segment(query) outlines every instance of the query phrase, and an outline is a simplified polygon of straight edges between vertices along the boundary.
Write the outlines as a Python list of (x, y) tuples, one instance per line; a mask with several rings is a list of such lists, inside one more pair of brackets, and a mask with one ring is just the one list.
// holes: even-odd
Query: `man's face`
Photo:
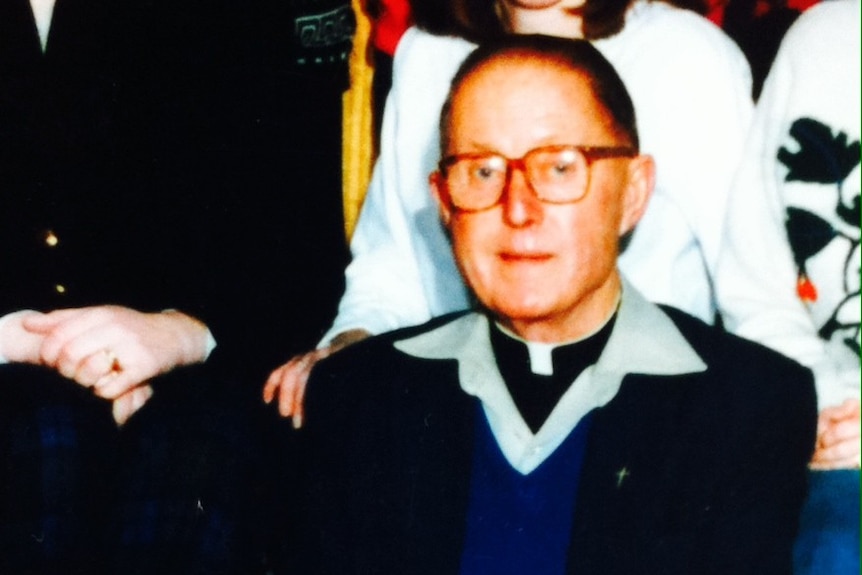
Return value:
[[(650, 179), (652, 165), (647, 157), (596, 160), (592, 163), (586, 196), (576, 203), (550, 204), (539, 201), (520, 170), (512, 170), (510, 183), (497, 205), (479, 212), (458, 211), (441, 200), (441, 214), (451, 234), (455, 257), (465, 279), (483, 305), (496, 315), (499, 321), (523, 337), (536, 341), (561, 341), (581, 337), (599, 326), (612, 310), (619, 292), (619, 279), (615, 269), (619, 236), (634, 225), (650, 192), (631, 183), (639, 177), (634, 166), (647, 164)], [(583, 76), (547, 62), (495, 59), (483, 65), (464, 81), (453, 101), (446, 155), (493, 151), (509, 158), (520, 158), (536, 147), (555, 145), (618, 146), (629, 143), (615, 135), (606, 110), (595, 101), (588, 81)], [(432, 177), (432, 187), (439, 200), (445, 180), (436, 172)]]

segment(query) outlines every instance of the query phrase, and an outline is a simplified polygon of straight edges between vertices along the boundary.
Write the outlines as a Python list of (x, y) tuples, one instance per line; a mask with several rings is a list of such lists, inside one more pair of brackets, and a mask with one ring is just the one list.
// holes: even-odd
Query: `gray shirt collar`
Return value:
[(423, 359), (457, 360), (461, 387), (467, 393), (480, 399), (496, 439), (510, 464), (522, 473), (529, 473), (550, 455), (588, 412), (609, 402), (617, 393), (626, 374), (671, 375), (700, 372), (706, 370), (706, 365), (675, 326), (671, 319), (655, 305), (647, 301), (624, 279), (622, 296), (616, 322), (607, 344), (596, 363), (581, 374), (564, 394), (541, 429), (534, 435), (521, 417), (500, 374), (490, 345), (488, 318), (482, 313), (471, 313), (423, 334), (395, 342), (395, 347), (406, 354)]

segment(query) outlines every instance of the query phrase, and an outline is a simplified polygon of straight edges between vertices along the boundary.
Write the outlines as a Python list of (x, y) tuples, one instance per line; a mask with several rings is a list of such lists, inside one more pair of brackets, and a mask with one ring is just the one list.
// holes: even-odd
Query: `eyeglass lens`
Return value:
[(521, 159), (509, 159), (497, 154), (470, 155), (458, 158), (447, 169), (447, 184), (451, 200), (457, 208), (469, 210), (479, 210), (491, 207), (499, 201), (508, 184), (512, 170), (518, 169), (523, 172), (531, 188), (540, 200), (553, 203), (573, 202), (579, 200), (586, 191), (587, 161), (575, 147), (560, 148), (539, 148), (531, 151)]

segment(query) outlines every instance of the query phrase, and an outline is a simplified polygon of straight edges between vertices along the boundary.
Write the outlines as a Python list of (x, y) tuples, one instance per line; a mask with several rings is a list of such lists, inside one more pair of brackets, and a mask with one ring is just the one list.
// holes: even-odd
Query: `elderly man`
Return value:
[(461, 271), (479, 303), (478, 310), (368, 340), (324, 361), (313, 372), (308, 391), (305, 437), (307, 453), (308, 572), (418, 574), (790, 573), (792, 543), (805, 490), (806, 465), (813, 448), (816, 414), (810, 374), (796, 364), (758, 346), (721, 333), (680, 312), (648, 303), (620, 276), (616, 266), (619, 240), (636, 225), (650, 194), (655, 170), (650, 156), (640, 155), (631, 100), (610, 64), (588, 43), (533, 36), (514, 37), (480, 48), (468, 58), (455, 78), (442, 118), (442, 161), (430, 180)]

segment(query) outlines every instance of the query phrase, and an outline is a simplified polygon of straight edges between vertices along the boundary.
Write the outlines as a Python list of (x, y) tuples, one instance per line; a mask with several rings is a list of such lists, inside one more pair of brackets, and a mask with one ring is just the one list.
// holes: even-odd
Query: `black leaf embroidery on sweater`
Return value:
[[(829, 126), (810, 118), (800, 118), (791, 125), (789, 135), (799, 143), (798, 151), (793, 152), (785, 147), (779, 149), (777, 159), (788, 168), (785, 181), (834, 185), (835, 195), (835, 214), (843, 223), (852, 228), (860, 229), (860, 197), (857, 192), (852, 198), (844, 198), (843, 185), (846, 179), (860, 163), (860, 141), (848, 142), (848, 135), (840, 130), (835, 136)], [(837, 229), (827, 220), (806, 210), (788, 206), (786, 226), (791, 247), (801, 278), (807, 278), (806, 262), (821, 251), (837, 237), (847, 239), (850, 247), (844, 263), (844, 286), (845, 296), (819, 331), (821, 338), (830, 339), (835, 332), (841, 332), (843, 342), (856, 353), (860, 353), (859, 345), (860, 329), (857, 310), (860, 298), (858, 289), (851, 289), (851, 276), (858, 279), (860, 271), (853, 263), (858, 260), (859, 234), (852, 236)], [(813, 193), (823, 193), (823, 187), (811, 187)]]
[(800, 145), (799, 151), (792, 152), (783, 147), (779, 151), (778, 160), (790, 169), (785, 181), (798, 181), (840, 185), (860, 161), (860, 141), (855, 141), (848, 144), (848, 135), (841, 131), (834, 137), (831, 129), (821, 122), (808, 118), (800, 118), (793, 123), (790, 129), (790, 134)]

